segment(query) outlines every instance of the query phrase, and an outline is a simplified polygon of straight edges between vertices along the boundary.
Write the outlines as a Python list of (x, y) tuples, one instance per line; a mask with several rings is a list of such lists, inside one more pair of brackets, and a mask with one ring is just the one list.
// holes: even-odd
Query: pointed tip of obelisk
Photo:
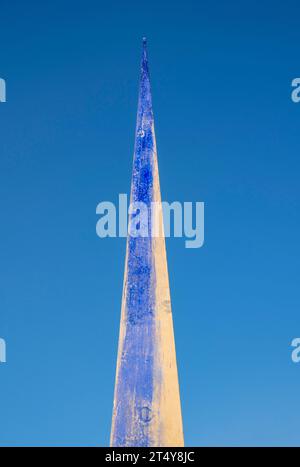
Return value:
[(147, 54), (147, 39), (144, 35), (142, 39), (142, 43), (143, 55), (146, 56)]
[(142, 81), (146, 79), (147, 78), (149, 79), (148, 60), (147, 44), (147, 40), (146, 36), (143, 36), (142, 41), (142, 58), (141, 62), (142, 72)]

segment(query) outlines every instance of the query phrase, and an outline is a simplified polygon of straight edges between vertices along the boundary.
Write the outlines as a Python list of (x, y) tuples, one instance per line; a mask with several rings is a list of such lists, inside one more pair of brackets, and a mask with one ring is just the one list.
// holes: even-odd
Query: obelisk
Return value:
[[(137, 446), (144, 447), (183, 446), (184, 442), (173, 327), (166, 253), (162, 222), (162, 213), (160, 208), (156, 212), (158, 224), (154, 224), (150, 206), (154, 202), (161, 207), (161, 199), (149, 73), (146, 42), (144, 37), (141, 65), (141, 71), (131, 189), (131, 202), (143, 202), (148, 208), (148, 236), (133, 236), (128, 233), (123, 292), (117, 364), (110, 445), (116, 447)], [(160, 225), (159, 235), (154, 232), (153, 225)], [(132, 213), (129, 217), (129, 226), (133, 219)]]

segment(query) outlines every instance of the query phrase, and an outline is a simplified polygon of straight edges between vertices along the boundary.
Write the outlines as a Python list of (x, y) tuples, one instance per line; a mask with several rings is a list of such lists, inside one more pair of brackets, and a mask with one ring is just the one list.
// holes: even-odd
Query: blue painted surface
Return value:
[[(126, 334), (124, 339), (118, 377), (116, 384), (115, 404), (118, 406), (112, 438), (112, 446), (152, 446), (147, 424), (151, 421), (153, 386), (153, 378), (154, 338), (155, 274), (152, 255), (151, 222), (148, 218), (148, 237), (128, 237), (127, 252), (127, 281), (125, 285), (126, 309), (125, 313), (126, 325)], [(145, 203), (149, 208), (153, 197), (153, 157), (154, 143), (152, 103), (146, 45), (146, 41), (144, 38), (141, 68), (141, 73), (133, 167), (131, 194), (131, 201)]]

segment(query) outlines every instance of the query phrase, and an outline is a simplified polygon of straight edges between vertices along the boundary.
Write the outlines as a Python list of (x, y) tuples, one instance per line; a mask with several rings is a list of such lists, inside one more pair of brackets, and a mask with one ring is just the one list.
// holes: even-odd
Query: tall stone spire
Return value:
[[(148, 208), (148, 236), (137, 236), (128, 234), (124, 280), (117, 365), (111, 436), (111, 446), (143, 446), (147, 447), (184, 446), (178, 381), (166, 253), (161, 209), (156, 210), (156, 224), (150, 208), (152, 202), (161, 207), (161, 201), (152, 105), (146, 42), (144, 37), (141, 65), (141, 72), (131, 190), (131, 202), (143, 202)], [(129, 215), (129, 227), (134, 219), (134, 215)], [(161, 226), (155, 235), (154, 229), (155, 224)]]

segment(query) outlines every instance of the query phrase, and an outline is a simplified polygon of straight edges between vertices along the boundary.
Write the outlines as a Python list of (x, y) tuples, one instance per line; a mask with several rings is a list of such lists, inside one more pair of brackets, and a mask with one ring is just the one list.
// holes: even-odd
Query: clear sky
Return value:
[(300, 364), (292, 363), (290, 341), (300, 335), (299, 309), (300, 231), (300, 104), (291, 102), (291, 80), (300, 76), (299, 45), (299, 1), (156, 1), (55, 1), (0, 2), (0, 77), (7, 81), (7, 103), (0, 103), (0, 335), (7, 343), (7, 364), (0, 364), (0, 445), (108, 445), (111, 419), (126, 239), (101, 239), (96, 236), (96, 205), (102, 200), (117, 201), (119, 193), (129, 193), (133, 150), (142, 35), (148, 37), (148, 44), (162, 195), (164, 201), (205, 201), (205, 245), (198, 250), (184, 248), (184, 239), (168, 239), (167, 247), (186, 445), (300, 445), (299, 426)]

